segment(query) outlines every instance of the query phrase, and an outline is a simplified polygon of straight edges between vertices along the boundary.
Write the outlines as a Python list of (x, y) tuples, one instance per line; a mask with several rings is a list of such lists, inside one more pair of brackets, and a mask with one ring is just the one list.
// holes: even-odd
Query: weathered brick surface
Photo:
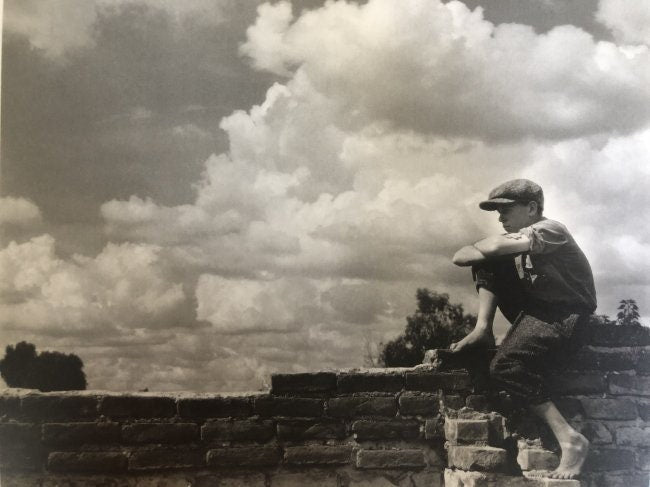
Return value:
[(304, 445), (306, 446), (285, 447), (284, 459), (287, 464), (298, 465), (338, 465), (351, 463), (352, 447), (348, 445), (333, 446), (321, 445)]
[(471, 394), (467, 396), (465, 403), (466, 407), (470, 408), (476, 411), (487, 411), (489, 406), (488, 401), (486, 396), (482, 395)]
[(128, 469), (132, 471), (151, 470), (200, 468), (205, 466), (205, 452), (200, 450), (194, 449), (143, 449), (134, 451), (129, 455), (128, 465)]
[(550, 378), (550, 389), (557, 394), (596, 394), (605, 392), (607, 389), (607, 384), (603, 372), (589, 372), (563, 371), (552, 374)]
[(588, 474), (584, 475), (585, 479), (584, 483), (589, 482), (589, 487), (648, 487), (650, 484), (650, 480), (649, 475), (641, 472), (635, 473), (615, 472), (617, 473), (604, 473)]
[(426, 466), (424, 451), (417, 449), (366, 450), (362, 449), (357, 452), (356, 463), (357, 468), (364, 469), (391, 469), (414, 468), (421, 468)]
[(397, 411), (397, 400), (393, 397), (376, 397), (368, 396), (366, 397), (356, 396), (354, 397), (347, 397), (333, 398), (328, 401), (328, 415), (339, 418), (344, 417), (367, 416), (380, 416), (391, 417), (396, 415)]
[(486, 446), (450, 446), (448, 450), (448, 462), (449, 466), (458, 468), (464, 470), (491, 471), (501, 471), (505, 469), (507, 464), (507, 454), (504, 449)]
[(52, 445), (72, 445), (95, 444), (118, 443), (120, 440), (120, 424), (112, 422), (82, 422), (78, 423), (45, 423), (43, 426), (43, 440), (45, 444)]
[(544, 478), (529, 478), (498, 473), (467, 471), (446, 469), (444, 473), (444, 486), (447, 487), (587, 487), (578, 480), (564, 480)]
[(636, 449), (635, 464), (637, 469), (646, 471), (650, 471), (650, 449)]
[(591, 444), (597, 445), (610, 444), (613, 442), (613, 436), (611, 432), (602, 422), (594, 421), (588, 421), (577, 426), (577, 429), (589, 440)]
[(215, 418), (238, 417), (246, 417), (252, 415), (252, 407), (251, 400), (246, 397), (215, 397), (213, 398), (182, 398), (178, 400), (178, 412), (180, 417), (185, 418)]
[(650, 447), (650, 427), (621, 427), (616, 430), (616, 443), (619, 445), (639, 447)]
[[(215, 472), (205, 475), (197, 476), (195, 482), (197, 482), (190, 487), (267, 487), (266, 476), (264, 473), (258, 473), (230, 471), (223, 471), (221, 472)], [(188, 487), (187, 483), (172, 487)], [(164, 487), (155, 484), (146, 487)]]
[(282, 460), (279, 448), (269, 446), (261, 447), (222, 448), (209, 450), (207, 456), (207, 464), (211, 467), (225, 467), (230, 468), (275, 466)]
[(633, 468), (635, 459), (634, 452), (626, 449), (606, 448), (590, 448), (588, 456), (585, 465), (585, 469), (589, 471), (600, 471), (623, 470)]
[(519, 451), (517, 458), (517, 462), (522, 470), (554, 470), (559, 464), (559, 457), (551, 451), (540, 449), (524, 449)]
[(613, 419), (628, 420), (637, 418), (637, 411), (636, 404), (631, 400), (627, 398), (585, 398), (581, 400), (586, 416), (593, 419)]
[(445, 421), (441, 415), (438, 418), (425, 421), (424, 435), (426, 440), (445, 438), (444, 425)]
[(406, 392), (401, 394), (398, 400), (400, 414), (407, 416), (435, 416), (439, 410), (439, 398), (436, 394)]
[(208, 422), (201, 427), (201, 436), (203, 440), (209, 441), (213, 440), (218, 441), (251, 441), (264, 442), (269, 440), (275, 436), (275, 423), (271, 420), (227, 420), (221, 419)]
[(40, 445), (16, 445), (0, 443), (0, 472), (23, 471), (41, 471), (46, 457), (46, 453)]
[(350, 373), (343, 373), (338, 376), (337, 385), (339, 392), (343, 393), (366, 392), (398, 392), (404, 388), (404, 373), (378, 373), (362, 372), (356, 373), (352, 372)]
[(29, 395), (22, 398), (21, 407), (21, 412), (29, 418), (42, 419), (70, 419), (79, 420), (96, 418), (98, 416), (97, 412), (98, 398), (93, 396), (56, 395), (54, 392), (49, 394)]
[(127, 465), (127, 458), (125, 454), (120, 452), (53, 452), (48, 455), (47, 466), (48, 470), (54, 472), (70, 472), (101, 473), (114, 474), (126, 471)]
[(41, 429), (38, 424), (28, 423), (0, 423), (0, 447), (32, 445), (36, 444), (40, 441), (41, 435)]
[(111, 418), (162, 418), (171, 417), (176, 414), (176, 405), (174, 399), (167, 397), (127, 396), (106, 396), (101, 401), (99, 405), (99, 412)]
[(441, 401), (445, 408), (452, 409), (460, 409), (464, 407), (466, 400), (463, 396), (455, 394), (446, 395), (448, 394), (443, 394)]
[(471, 390), (471, 382), (469, 374), (465, 372), (406, 372), (406, 390), (431, 391), (437, 391), (441, 389), (445, 391), (450, 391)]
[(198, 440), (199, 436), (199, 429), (197, 424), (191, 423), (136, 423), (132, 424), (127, 424), (122, 426), (122, 437), (125, 442), (130, 443), (183, 443)]
[(412, 420), (393, 420), (387, 421), (365, 420), (357, 420), (352, 425), (352, 431), (358, 440), (383, 439), (413, 439), (420, 437), (420, 423)]
[(20, 415), (20, 398), (16, 396), (0, 396), (0, 417), (7, 416), (13, 418), (18, 418)]
[(277, 427), (278, 437), (282, 439), (293, 440), (322, 439), (343, 439), (346, 435), (346, 429), (345, 424), (340, 421), (329, 421), (321, 420), (317, 421), (307, 420), (284, 420), (277, 423)]
[(446, 439), (453, 445), (465, 443), (487, 443), (489, 432), (489, 425), (487, 420), (452, 419), (446, 419), (444, 427)]
[(590, 345), (610, 347), (629, 346), (645, 346), (650, 345), (650, 330), (643, 326), (627, 326), (597, 325), (595, 324), (588, 327), (585, 334)]
[(637, 355), (635, 367), (636, 371), (641, 374), (650, 374), (650, 347), (639, 347), (637, 350)]
[[(303, 487), (307, 486), (328, 487), (338, 487), (339, 483), (337, 473), (329, 470), (320, 470), (310, 469), (309, 471), (303, 472), (273, 472), (269, 474), (270, 484), (271, 487)], [(245, 484), (240, 487), (248, 487), (248, 484)]]
[(638, 347), (621, 347), (615, 348), (605, 347), (585, 346), (579, 350), (577, 354), (570, 361), (569, 368), (606, 371), (627, 370), (634, 369), (639, 351)]
[(337, 384), (336, 372), (317, 372), (315, 373), (275, 374), (271, 376), (272, 386), (272, 394), (298, 393), (331, 392), (336, 390)]
[(324, 411), (324, 401), (320, 399), (304, 398), (289, 398), (264, 396), (254, 399), (254, 410), (256, 413), (266, 417), (273, 416), (298, 417), (315, 417), (322, 416)]
[(650, 421), (650, 400), (644, 399), (637, 399), (636, 402), (638, 411), (640, 418), (646, 421)]
[(609, 376), (609, 393), (614, 394), (637, 395), (650, 396), (650, 376), (641, 376), (625, 374), (613, 374)]
[(584, 410), (582, 406), (582, 402), (578, 398), (568, 397), (561, 397), (554, 400), (556, 406), (565, 418), (569, 419), (574, 418), (578, 416), (584, 415)]

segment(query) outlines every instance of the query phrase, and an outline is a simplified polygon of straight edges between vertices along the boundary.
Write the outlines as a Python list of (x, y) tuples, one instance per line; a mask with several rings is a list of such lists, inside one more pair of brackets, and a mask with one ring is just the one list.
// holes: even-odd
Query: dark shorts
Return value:
[(588, 314), (581, 309), (547, 303), (533, 302), (526, 296), (526, 291), (517, 275), (512, 257), (489, 261), (472, 269), (477, 289), (484, 287), (496, 295), (499, 308), (512, 325), (499, 347), (490, 365), (490, 378), (494, 389), (507, 391), (520, 405), (543, 403), (551, 399), (548, 387), (548, 379), (551, 372), (565, 367), (567, 360), (578, 347), (577, 332)]

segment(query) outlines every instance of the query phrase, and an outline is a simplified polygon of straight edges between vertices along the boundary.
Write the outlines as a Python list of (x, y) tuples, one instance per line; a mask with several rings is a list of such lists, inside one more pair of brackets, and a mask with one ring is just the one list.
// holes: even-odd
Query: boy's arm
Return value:
[(490, 236), (472, 245), (461, 248), (453, 257), (453, 263), (459, 266), (468, 266), (480, 263), (495, 257), (529, 251), (531, 242), (527, 236), (520, 233), (509, 233), (502, 235)]

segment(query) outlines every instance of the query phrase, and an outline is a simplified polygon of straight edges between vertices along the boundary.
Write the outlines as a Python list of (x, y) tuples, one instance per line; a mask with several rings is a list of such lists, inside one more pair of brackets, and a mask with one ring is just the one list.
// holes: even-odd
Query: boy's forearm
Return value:
[(462, 266), (469, 266), (483, 262), (487, 259), (474, 245), (469, 245), (464, 247), (457, 251), (452, 260), (455, 265)]

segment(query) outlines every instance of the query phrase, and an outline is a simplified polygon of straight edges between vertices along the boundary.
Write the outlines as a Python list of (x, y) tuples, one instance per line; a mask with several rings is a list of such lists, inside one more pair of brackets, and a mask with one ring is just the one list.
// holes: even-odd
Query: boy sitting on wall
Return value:
[(488, 200), (479, 203), (480, 209), (497, 212), (506, 234), (492, 236), (460, 249), (453, 257), (453, 262), (460, 266), (471, 266), (479, 300), (478, 318), (474, 330), (461, 340), (450, 347), (452, 351), (459, 352), (474, 346), (494, 346), (492, 327), (497, 306), (512, 325), (490, 365), (490, 377), (495, 387), (508, 392), (515, 400), (527, 406), (547, 423), (561, 446), (562, 455), (559, 467), (549, 474), (550, 478), (571, 479), (579, 475), (587, 455), (589, 443), (584, 436), (571, 427), (550, 399), (546, 383), (546, 375), (551, 365), (556, 367), (570, 349), (577, 325), (596, 309), (596, 296), (591, 268), (585, 256), (563, 224), (543, 217), (544, 198), (541, 187), (530, 180), (517, 179), (504, 183), (491, 191)]

